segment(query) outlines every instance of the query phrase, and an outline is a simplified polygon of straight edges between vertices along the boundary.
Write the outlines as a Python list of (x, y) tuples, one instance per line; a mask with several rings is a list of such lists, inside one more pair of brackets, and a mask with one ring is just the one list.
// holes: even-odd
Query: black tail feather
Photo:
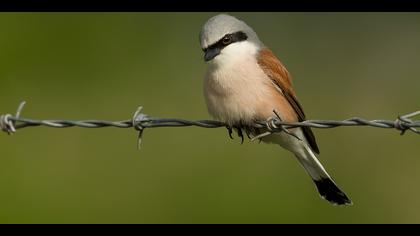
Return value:
[(351, 205), (353, 204), (351, 200), (347, 197), (345, 193), (338, 188), (338, 187), (331, 179), (327, 178), (323, 178), (319, 180), (314, 180), (315, 183), (317, 187), (318, 191), (321, 196), (322, 197), (331, 203), (335, 205)]

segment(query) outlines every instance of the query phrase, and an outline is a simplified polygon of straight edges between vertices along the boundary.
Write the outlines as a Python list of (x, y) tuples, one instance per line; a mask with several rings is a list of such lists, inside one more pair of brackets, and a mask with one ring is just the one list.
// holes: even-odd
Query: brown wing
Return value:
[[(305, 121), (305, 115), (302, 107), (299, 103), (297, 99), (291, 83), (291, 77), (289, 73), (285, 67), (269, 49), (265, 48), (260, 51), (258, 57), (258, 63), (263, 70), (271, 79), (278, 87), (283, 93), (283, 94), (287, 100), (298, 116), (299, 121)], [(317, 145), (315, 137), (312, 131), (309, 127), (302, 127), (303, 132), (311, 148), (315, 153), (320, 154), (319, 149)]]

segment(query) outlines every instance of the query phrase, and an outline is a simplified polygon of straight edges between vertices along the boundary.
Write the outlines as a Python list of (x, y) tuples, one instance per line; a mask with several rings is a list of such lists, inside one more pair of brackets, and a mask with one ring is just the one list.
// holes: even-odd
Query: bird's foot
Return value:
[(234, 139), (232, 135), (233, 131), (233, 128), (230, 126), (226, 126), (227, 130), (228, 130), (228, 134), (231, 140), (232, 139), (233, 140)]
[(241, 144), (243, 144), (244, 140), (244, 136), (242, 130), (243, 127), (242, 126), (239, 126), (235, 127), (235, 128), (237, 132), (239, 138), (240, 136), (241, 140)]
[(245, 126), (241, 125), (236, 125), (234, 126), (226, 126), (227, 130), (228, 130), (228, 134), (230, 138), (230, 139), (234, 139), (232, 133), (233, 135), (233, 130), (235, 130), (239, 138), (240, 137), (241, 139), (241, 144), (243, 144), (244, 140), (244, 132), (242, 131), (245, 131), (245, 133), (249, 139), (252, 139), (248, 130)]

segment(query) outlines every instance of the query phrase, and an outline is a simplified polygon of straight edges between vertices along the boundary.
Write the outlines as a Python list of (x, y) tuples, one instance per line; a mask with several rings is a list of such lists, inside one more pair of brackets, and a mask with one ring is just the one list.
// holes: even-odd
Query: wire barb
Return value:
[[(10, 114), (0, 115), (0, 126), (1, 130), (9, 134), (15, 133), (17, 129), (33, 126), (44, 126), (56, 128), (78, 127), (87, 128), (100, 128), (105, 127), (128, 128), (133, 128), (138, 131), (137, 146), (139, 150), (141, 148), (143, 133), (146, 128), (171, 127), (178, 127), (195, 126), (205, 128), (216, 128), (223, 127), (227, 128), (230, 136), (233, 128), (237, 129), (239, 137), (244, 138), (242, 131), (242, 127), (233, 127), (220, 121), (208, 120), (199, 120), (193, 121), (181, 119), (165, 118), (154, 118), (142, 113), (143, 107), (138, 108), (130, 120), (115, 121), (93, 120), (81, 120), (77, 121), (67, 120), (41, 120), (27, 119), (20, 116), (26, 102), (21, 102), (14, 116)], [(413, 112), (402, 116), (393, 121), (389, 120), (368, 120), (356, 117), (340, 121), (332, 120), (308, 120), (300, 122), (284, 122), (278, 112), (273, 110), (274, 116), (264, 121), (256, 121), (253, 127), (245, 127), (245, 132), (252, 142), (257, 139), (261, 140), (262, 138), (276, 132), (284, 132), (300, 140), (297, 136), (290, 132), (290, 129), (298, 127), (327, 128), (333, 128), (341, 126), (368, 126), (380, 128), (393, 128), (401, 132), (401, 136), (408, 130), (420, 135), (420, 130), (415, 128), (420, 128), (420, 121), (412, 120), (413, 117), (420, 115), (420, 111)], [(261, 133), (255, 136), (247, 129), (256, 130), (261, 130)]]
[(1, 115), (0, 118), (0, 129), (4, 131), (10, 135), (16, 132), (15, 123), (17, 119), (19, 119), (21, 112), (22, 111), (24, 106), (27, 103), (24, 101), (22, 101), (19, 105), (15, 115), (14, 117), (10, 114)]
[(7, 115), (1, 115), (0, 118), (0, 126), (1, 130), (9, 134), (9, 135), (17, 131), (15, 129), (13, 123), (10, 119), (13, 116), (9, 114), (5, 114)]
[[(399, 116), (397, 120), (396, 120), (394, 124), (395, 128), (401, 131), (400, 135), (402, 135), (407, 131), (405, 130), (410, 130), (415, 133), (420, 134), (420, 130), (415, 129), (412, 125), (413, 124), (420, 123), (417, 121), (418, 122), (414, 122), (410, 119), (408, 118), (414, 117), (420, 115), (420, 111), (416, 111), (403, 116)], [(419, 127), (418, 124), (417, 127)]]
[(137, 149), (139, 150), (141, 149), (142, 137), (144, 129), (144, 127), (140, 124), (148, 117), (143, 114), (140, 112), (144, 109), (143, 108), (141, 105), (136, 111), (133, 116), (132, 121), (132, 126), (138, 131), (137, 144)]

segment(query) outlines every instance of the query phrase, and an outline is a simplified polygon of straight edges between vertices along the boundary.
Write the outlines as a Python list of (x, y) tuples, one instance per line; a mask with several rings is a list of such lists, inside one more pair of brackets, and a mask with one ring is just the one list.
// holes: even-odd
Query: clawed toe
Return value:
[(244, 134), (243, 136), (242, 128), (240, 127), (238, 127), (237, 130), (238, 135), (241, 139), (241, 144), (243, 144), (244, 140)]
[(233, 132), (232, 127), (228, 126), (226, 126), (227, 130), (228, 130), (228, 134), (231, 140), (232, 139), (233, 140), (234, 139), (232, 135)]
[(232, 133), (233, 135), (233, 130), (234, 128), (237, 133), (238, 137), (242, 138), (241, 139), (241, 144), (243, 144), (244, 140), (244, 135), (243, 131), (245, 131), (245, 133), (249, 139), (251, 139), (250, 134), (244, 126), (240, 125), (237, 126), (226, 126), (227, 130), (228, 130), (228, 134), (230, 138), (230, 139), (234, 139)]

